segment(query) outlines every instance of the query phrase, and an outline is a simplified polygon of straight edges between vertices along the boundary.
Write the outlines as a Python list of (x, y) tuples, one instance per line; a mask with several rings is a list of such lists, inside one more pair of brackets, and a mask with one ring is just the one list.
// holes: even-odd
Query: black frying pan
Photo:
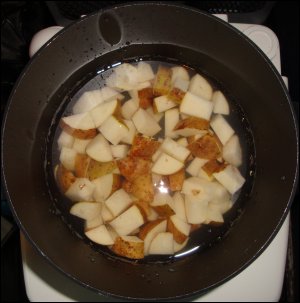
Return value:
[[(120, 6), (93, 14), (64, 29), (34, 56), (20, 77), (13, 90), (3, 123), (2, 152), (3, 179), (15, 218), (27, 237), (43, 256), (64, 273), (81, 284), (103, 294), (132, 299), (174, 299), (200, 294), (226, 281), (236, 275), (257, 258), (272, 240), (281, 226), (289, 210), (294, 195), (298, 172), (298, 133), (293, 110), (285, 87), (280, 76), (265, 55), (246, 37), (226, 23), (214, 17), (195, 10), (166, 4), (141, 3)], [(204, 247), (196, 253), (183, 258), (163, 260), (146, 260), (136, 263), (113, 257), (104, 251), (96, 251), (89, 245), (73, 234), (60, 217), (49, 212), (57, 195), (49, 172), (51, 161), (49, 150), (53, 139), (53, 132), (62, 113), (71, 97), (92, 75), (96, 68), (108, 66), (119, 61), (128, 61), (138, 57), (183, 63), (208, 75), (220, 84), (231, 96), (244, 118), (244, 129), (248, 144), (247, 173), (247, 182), (235, 206), (230, 212), (223, 227), (214, 229), (217, 239), (199, 242)], [(250, 176), (250, 169), (256, 173)]]

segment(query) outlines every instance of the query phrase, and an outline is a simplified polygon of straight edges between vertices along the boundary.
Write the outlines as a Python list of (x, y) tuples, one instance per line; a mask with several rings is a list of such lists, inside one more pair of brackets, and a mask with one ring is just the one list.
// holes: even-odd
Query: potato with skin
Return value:
[(148, 87), (138, 91), (139, 102), (139, 106), (144, 109), (148, 109), (147, 108), (152, 106), (154, 97), (153, 92), (153, 91), (152, 87)]
[(112, 247), (112, 251), (113, 251), (117, 254), (128, 258), (135, 259), (140, 259), (144, 258), (144, 243), (142, 240), (135, 236), (124, 236), (120, 237), (117, 237), (113, 246)]
[(147, 174), (150, 174), (151, 170), (151, 161), (143, 158), (137, 157), (127, 156), (127, 157), (117, 161), (117, 164), (121, 174), (123, 176), (129, 181), (132, 181), (139, 177), (139, 176)]
[(191, 226), (187, 223), (180, 219), (177, 215), (172, 215), (174, 216), (169, 217), (167, 223), (167, 231), (172, 233), (175, 241), (180, 244), (184, 243), (184, 242), (188, 237), (190, 233)]
[(134, 139), (131, 147), (129, 153), (132, 157), (141, 157), (145, 158), (150, 159), (156, 151), (157, 151), (161, 144), (162, 143), (150, 137), (145, 136), (141, 135), (136, 135)]
[(190, 150), (193, 155), (193, 156), (205, 159), (216, 159), (222, 156), (222, 146), (216, 136), (211, 134), (207, 134), (193, 142), (188, 145), (188, 149)]
[(168, 176), (168, 181), (170, 190), (173, 191), (178, 191), (182, 189), (182, 187), (185, 177), (185, 171), (186, 170), (182, 169), (177, 172)]
[(88, 175), (87, 174), (91, 159), (90, 157), (84, 154), (77, 154), (75, 158), (75, 173), (76, 177), (83, 178), (84, 178)]
[(117, 165), (115, 161), (105, 162), (99, 162), (95, 160), (91, 159), (87, 172), (87, 177), (91, 180), (93, 180), (104, 175), (111, 173), (117, 168)]
[(178, 122), (174, 129), (175, 130), (183, 129), (188, 128), (203, 130), (205, 130), (209, 129), (209, 124), (210, 124), (208, 120), (202, 118), (192, 117), (188, 117)]
[(144, 174), (146, 175), (141, 175), (137, 178), (133, 180), (131, 186), (131, 190), (130, 192), (137, 198), (143, 200), (147, 202), (151, 202), (153, 200), (154, 194), (154, 189), (151, 174)]
[(156, 76), (154, 80), (153, 91), (154, 96), (156, 96), (167, 95), (171, 87), (171, 84), (172, 72), (169, 68), (161, 66), (159, 66)]
[(202, 166), (202, 169), (206, 172), (209, 177), (212, 176), (213, 173), (217, 173), (225, 169), (228, 164), (223, 161), (222, 162), (216, 159), (213, 159), (209, 161)]
[(62, 164), (59, 164), (59, 165), (56, 172), (56, 177), (58, 185), (60, 189), (64, 194), (76, 180), (76, 178), (74, 174), (70, 171), (65, 168)]

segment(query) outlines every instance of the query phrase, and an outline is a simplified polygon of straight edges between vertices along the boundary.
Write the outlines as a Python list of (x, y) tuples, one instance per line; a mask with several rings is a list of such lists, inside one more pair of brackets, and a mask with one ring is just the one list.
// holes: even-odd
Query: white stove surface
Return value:
[[(289, 214), (283, 225), (278, 233), (266, 250), (249, 266), (238, 275), (227, 282), (195, 300), (197, 302), (204, 302), (221, 301), (225, 302), (252, 301), (278, 301), (280, 297), (282, 289), (285, 267), (288, 240), (289, 226)], [(96, 293), (83, 287), (64, 275), (53, 267), (34, 249), (21, 232), (21, 245), (25, 286), (28, 298), (32, 302), (74, 302), (78, 301), (95, 302), (121, 302), (119, 300), (96, 294)], [(269, 28), (260, 25), (244, 24), (231, 24), (241, 31), (256, 43), (265, 53), (273, 63), (277, 70), (281, 73), (279, 42), (276, 36)], [(227, 15), (218, 16), (227, 22)], [(283, 78), (287, 85), (287, 78)]]

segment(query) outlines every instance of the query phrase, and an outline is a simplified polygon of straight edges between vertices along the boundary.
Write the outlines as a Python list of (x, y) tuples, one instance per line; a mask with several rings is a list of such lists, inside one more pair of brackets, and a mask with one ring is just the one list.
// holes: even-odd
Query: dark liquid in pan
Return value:
[[(226, 116), (226, 119), (235, 131), (239, 138), (242, 150), (243, 160), (242, 164), (239, 168), (242, 175), (246, 178), (246, 182), (240, 191), (233, 196), (234, 205), (224, 216), (224, 224), (218, 226), (204, 225), (199, 229), (191, 233), (189, 242), (184, 249), (173, 256), (148, 256), (138, 262), (163, 262), (170, 261), (201, 251), (217, 242), (223, 238), (243, 211), (243, 205), (247, 196), (251, 189), (251, 185), (249, 185), (254, 173), (253, 169), (254, 147), (250, 129), (246, 118), (238, 103), (222, 85), (202, 72), (184, 65), (191, 77), (197, 73), (202, 74), (210, 83), (214, 90), (221, 90), (228, 99), (230, 107), (230, 114)], [(105, 86), (105, 80), (112, 72), (114, 65), (110, 68), (97, 70), (89, 80), (71, 97), (68, 105), (62, 116), (72, 115), (72, 109), (75, 103), (84, 92), (99, 89)], [(84, 235), (84, 221), (69, 214), (69, 210), (73, 204), (67, 198), (60, 194), (55, 194), (55, 205), (54, 209), (62, 215), (63, 219), (69, 226), (74, 233), (81, 238), (86, 239)], [(59, 162), (59, 152), (57, 144), (57, 140), (62, 130), (57, 126), (52, 146), (52, 170)], [(159, 65), (170, 67), (176, 66), (178, 64), (156, 61), (144, 61), (151, 65), (155, 74)], [(95, 249), (95, 250), (112, 256), (117, 256), (106, 247), (89, 242)], [(160, 123), (162, 130), (155, 138), (164, 138), (164, 119), (161, 119)], [(130, 98), (129, 94), (126, 92), (122, 94), (126, 97), (122, 102), (126, 102)], [(136, 62), (129, 62), (135, 65)], [(185, 177), (190, 177), (187, 173)]]

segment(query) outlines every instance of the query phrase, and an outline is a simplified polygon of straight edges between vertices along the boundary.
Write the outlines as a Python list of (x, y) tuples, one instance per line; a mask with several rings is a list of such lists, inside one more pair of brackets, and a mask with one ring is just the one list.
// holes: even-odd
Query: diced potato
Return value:
[(112, 238), (105, 225), (100, 225), (100, 226), (85, 232), (85, 235), (92, 241), (98, 244), (105, 245), (112, 245), (114, 244), (114, 240)]
[(201, 118), (192, 117), (188, 117), (188, 118), (182, 120), (178, 122), (174, 129), (175, 130), (183, 129), (188, 128), (194, 129), (205, 130), (209, 129), (209, 121)]
[(222, 199), (224, 200), (214, 201), (209, 202), (209, 205), (208, 205), (211, 210), (218, 211), (223, 215), (225, 213), (230, 209), (232, 208), (233, 204), (231, 200), (229, 199)]
[(207, 210), (208, 206), (206, 202), (196, 200), (193, 196), (185, 195), (185, 206), (186, 210), (187, 222), (191, 224), (201, 224), (205, 222), (207, 218)]
[(222, 162), (217, 160), (218, 159), (212, 159), (205, 163), (202, 167), (203, 171), (205, 171), (206, 172), (208, 176), (210, 176), (214, 173), (220, 172), (221, 171), (225, 169), (225, 168), (228, 164), (223, 161)]
[(111, 116), (105, 120), (99, 128), (99, 130), (106, 139), (113, 144), (116, 145), (127, 135), (129, 130), (128, 129), (125, 123), (121, 120), (120, 120), (113, 116)]
[(143, 82), (151, 80), (155, 78), (155, 76), (152, 69), (151, 65), (147, 63), (143, 62), (139, 62), (137, 66), (138, 78), (139, 82)]
[(130, 233), (144, 224), (144, 219), (142, 214), (138, 207), (135, 204), (128, 209), (109, 223), (115, 230), (120, 236), (123, 236), (131, 234)]
[(171, 82), (172, 72), (169, 68), (161, 66), (159, 66), (155, 79), (154, 78), (153, 92), (155, 96), (167, 95), (171, 87)]
[(150, 204), (153, 209), (162, 217), (167, 217), (172, 215), (175, 214), (174, 209), (174, 202), (172, 198), (169, 194), (165, 193), (156, 193), (153, 200)]
[(209, 121), (213, 110), (213, 104), (212, 102), (195, 95), (192, 93), (188, 91), (185, 95), (180, 105), (180, 112), (191, 116), (201, 118)]
[(185, 137), (178, 139), (176, 142), (181, 145), (185, 147), (189, 146), (188, 145), (188, 141), (187, 138), (183, 138)]
[(71, 214), (85, 220), (91, 220), (101, 215), (101, 208), (102, 204), (98, 202), (78, 202), (72, 206), (70, 210), (70, 214)]
[(66, 196), (71, 200), (76, 202), (81, 201), (93, 201), (93, 193), (95, 186), (93, 183), (91, 183), (89, 179), (85, 178), (77, 178), (74, 183), (71, 184), (71, 185), (65, 193)]
[(205, 130), (201, 130), (193, 128), (187, 128), (189, 127), (181, 129), (173, 130), (173, 134), (176, 136), (190, 137), (192, 136), (199, 137), (199, 138), (207, 134), (207, 131)]
[(109, 87), (105, 86), (104, 87), (100, 89), (103, 102), (109, 102), (115, 99), (119, 100), (123, 100), (124, 98), (124, 96), (122, 94), (115, 90)]
[(151, 208), (149, 202), (139, 199), (134, 201), (134, 205), (136, 205), (140, 210), (143, 216), (145, 221), (148, 221), (148, 216), (152, 215), (151, 214)]
[(170, 175), (175, 173), (182, 169), (184, 165), (183, 162), (179, 161), (176, 159), (163, 152), (162, 152), (152, 167), (152, 172), (157, 174), (164, 175)]
[(70, 148), (64, 147), (62, 147), (60, 154), (60, 155), (59, 159), (63, 166), (67, 169), (71, 171), (74, 171), (75, 169), (75, 161), (77, 153), (76, 151)]
[(151, 161), (147, 159), (144, 159), (139, 157), (135, 157), (127, 156), (127, 157), (117, 161), (118, 167), (120, 171), (121, 175), (123, 175), (128, 181), (132, 181), (142, 175), (149, 174), (151, 170)]
[(101, 91), (102, 90), (98, 89), (96, 90), (88, 91), (84, 92), (76, 102), (73, 107), (73, 112), (74, 114), (78, 114), (86, 112), (97, 106), (99, 104), (103, 102)]
[(101, 162), (91, 159), (91, 161), (90, 161), (87, 173), (87, 177), (91, 180), (93, 180), (104, 175), (111, 173), (115, 172), (114, 171), (117, 167), (117, 165), (115, 161), (105, 162)]
[(158, 234), (162, 232), (165, 232), (167, 227), (167, 220), (160, 219), (156, 219), (155, 221), (149, 222), (142, 226), (140, 231), (139, 234), (139, 238), (143, 240), (144, 240), (144, 254), (147, 255), (148, 255), (149, 248), (152, 241), (154, 237)]
[(136, 103), (133, 99), (131, 99), (127, 101), (122, 105), (121, 112), (123, 117), (128, 120), (132, 118), (133, 114), (138, 110), (138, 105)]
[(168, 176), (169, 187), (171, 191), (178, 191), (182, 189), (182, 187), (185, 177), (185, 171), (186, 170), (182, 169), (177, 172)]
[(206, 171), (202, 170), (204, 169), (202, 168), (201, 167), (197, 176), (198, 177), (205, 180), (209, 181), (213, 181), (215, 179), (213, 175), (208, 175)]
[(112, 145), (111, 148), (112, 154), (114, 158), (120, 158), (118, 159), (126, 157), (129, 150), (129, 146), (128, 145), (124, 145), (120, 144), (118, 145)]
[(110, 211), (113, 215), (113, 216), (117, 216), (120, 214), (127, 208), (132, 204), (132, 200), (128, 193), (122, 189), (120, 189), (116, 191), (105, 201), (105, 204)]
[(165, 138), (160, 148), (161, 150), (174, 158), (182, 162), (184, 162), (189, 155), (190, 153), (189, 149), (186, 148), (182, 146), (175, 141), (170, 138), (166, 137), (168, 138)]
[(171, 68), (172, 75), (171, 82), (174, 83), (176, 79), (182, 79), (188, 81), (189, 81), (190, 78), (188, 72), (184, 67), (180, 66), (176, 66)]
[(133, 141), (137, 131), (136, 132), (136, 127), (135, 127), (133, 122), (130, 120), (124, 120), (124, 122), (126, 125), (128, 129), (128, 131), (126, 135), (121, 139), (121, 142), (128, 144), (132, 144)]
[(157, 134), (161, 129), (161, 128), (154, 118), (146, 111), (141, 108), (133, 115), (132, 120), (137, 130), (141, 133), (147, 136), (153, 136)]
[(114, 174), (110, 173), (110, 174), (105, 175), (93, 180), (92, 183), (95, 184), (95, 188), (93, 194), (94, 199), (99, 202), (103, 202), (114, 192), (121, 187), (121, 180), (119, 175)]
[(233, 129), (225, 119), (222, 115), (218, 114), (219, 115), (214, 116), (212, 120), (211, 121), (211, 126), (214, 131), (222, 143), (224, 145), (225, 145), (234, 133), (234, 131)]
[(194, 94), (207, 100), (211, 100), (213, 91), (211, 86), (207, 80), (202, 76), (198, 74), (195, 74), (191, 79), (189, 87), (189, 91)]
[(237, 135), (233, 135), (227, 142), (224, 146), (223, 149), (223, 158), (229, 163), (237, 167), (239, 167), (242, 163), (242, 152), (238, 136)]
[(143, 89), (138, 91), (139, 103), (139, 107), (144, 108), (142, 109), (147, 109), (148, 107), (152, 107), (154, 97), (153, 92), (153, 91), (152, 87), (147, 87)]
[(150, 208), (150, 213), (147, 217), (147, 221), (149, 222), (157, 220), (159, 217), (159, 216), (156, 211), (152, 208)]
[(225, 169), (217, 173), (212, 174), (231, 194), (233, 194), (241, 188), (245, 182), (245, 179), (241, 174), (237, 168), (231, 165), (228, 165)]
[(148, 202), (152, 201), (154, 196), (154, 189), (151, 174), (144, 174), (146, 175), (141, 175), (137, 178), (132, 181), (130, 187), (130, 193), (131, 193), (137, 198), (145, 201)]
[(97, 227), (103, 224), (103, 220), (101, 214), (92, 219), (88, 220), (85, 221), (85, 231), (88, 231)]
[(178, 105), (166, 96), (164, 95), (162, 96), (161, 96), (154, 98), (153, 102), (154, 112), (160, 112), (158, 113), (164, 112)]
[(72, 172), (68, 170), (61, 164), (59, 164), (55, 174), (58, 185), (61, 191), (65, 193), (76, 180), (76, 178)]
[(174, 205), (174, 210), (176, 215), (182, 220), (186, 222), (187, 222), (186, 214), (185, 209), (185, 204), (184, 199), (181, 193), (178, 191), (177, 193), (176, 191), (173, 197)]
[(191, 152), (193, 156), (205, 159), (216, 159), (222, 156), (222, 146), (218, 139), (215, 135), (207, 134), (195, 141), (188, 145), (188, 148)]
[(186, 171), (191, 175), (195, 177), (198, 176), (200, 168), (209, 160), (205, 159), (200, 159), (202, 158), (195, 157), (191, 162), (187, 168)]
[(167, 225), (167, 231), (172, 233), (175, 241), (180, 244), (181, 244), (186, 240), (190, 233), (191, 226), (187, 223), (179, 218), (177, 215), (173, 215), (168, 218)]
[(147, 111), (154, 119), (158, 124), (164, 116), (164, 113), (154, 112), (153, 105), (153, 107), (149, 107), (146, 109), (146, 113)]
[(220, 91), (215, 91), (212, 96), (212, 101), (214, 105), (213, 112), (217, 114), (219, 114), (228, 115), (230, 112), (229, 105), (227, 100), (223, 93)]
[(100, 162), (109, 162), (113, 160), (113, 158), (111, 150), (110, 145), (106, 139), (102, 134), (99, 134), (87, 145), (86, 150), (87, 155), (91, 157), (93, 159)]
[[(109, 222), (114, 219), (114, 216), (108, 208), (104, 202), (102, 204), (101, 214), (102, 218), (105, 223)], [(111, 226), (107, 226), (108, 229)]]
[(204, 223), (207, 224), (218, 225), (224, 223), (224, 219), (220, 211), (216, 209), (213, 209), (208, 206), (207, 210), (206, 211), (207, 217)]
[(165, 137), (176, 138), (178, 135), (173, 132), (175, 131), (173, 131), (175, 127), (179, 121), (179, 112), (178, 108), (172, 108), (174, 109), (167, 110), (165, 113)]
[(151, 138), (144, 136), (138, 135), (134, 138), (130, 151), (130, 155), (134, 157), (141, 157), (148, 158), (150, 159), (156, 151), (157, 151), (161, 144), (160, 142), (152, 138)]
[(75, 138), (71, 135), (64, 131), (62, 131), (57, 141), (59, 149), (61, 149), (63, 147), (72, 148), (74, 143)]
[(88, 169), (91, 161), (91, 158), (88, 156), (84, 154), (77, 154), (75, 158), (75, 173), (76, 177), (83, 178), (87, 177), (88, 173)]
[(164, 232), (157, 234), (152, 241), (149, 248), (149, 254), (163, 255), (175, 254), (174, 253), (173, 234), (168, 232)]
[(144, 243), (142, 240), (135, 236), (123, 236), (121, 237), (117, 237), (113, 246), (112, 245), (112, 250), (117, 254), (128, 258), (135, 259), (142, 259), (144, 256)]
[(76, 151), (77, 153), (84, 154), (86, 153), (86, 148), (89, 143), (90, 143), (91, 139), (84, 140), (76, 138), (75, 139), (73, 143), (72, 149)]
[(178, 79), (175, 79), (170, 90), (168, 94), (168, 98), (169, 98), (173, 101), (178, 104), (180, 104), (184, 96), (188, 89), (189, 85), (189, 81), (180, 78), (176, 78)]
[(185, 241), (181, 244), (177, 243), (175, 240), (173, 241), (174, 249), (174, 253), (180, 252), (187, 244), (189, 239), (189, 237), (187, 237)]

